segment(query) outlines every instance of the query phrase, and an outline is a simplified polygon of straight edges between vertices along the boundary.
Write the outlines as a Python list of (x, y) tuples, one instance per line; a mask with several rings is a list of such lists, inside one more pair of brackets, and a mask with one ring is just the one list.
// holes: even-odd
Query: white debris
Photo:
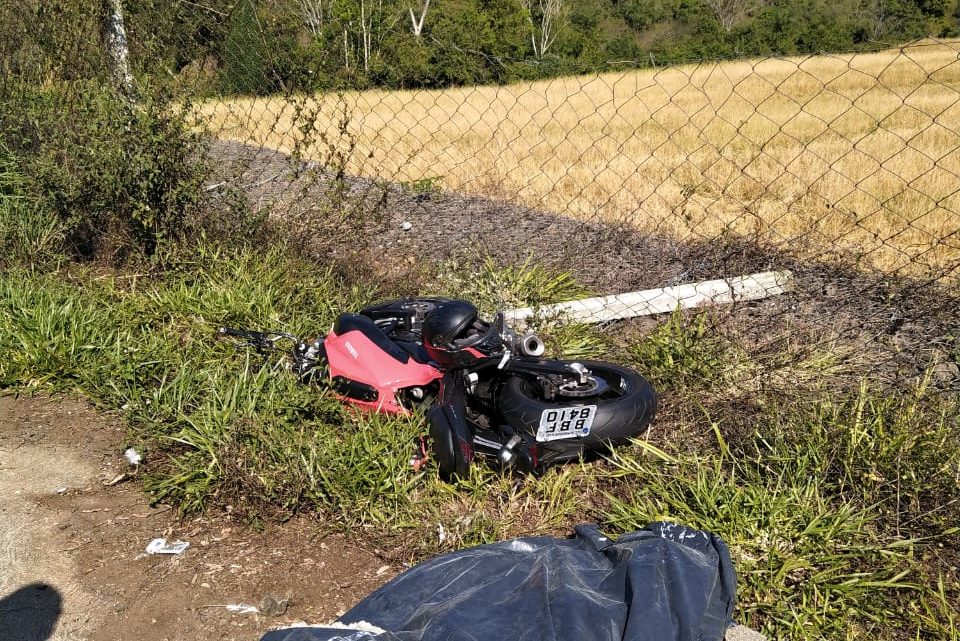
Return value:
[(126, 473), (122, 473), (117, 475), (110, 480), (104, 483), (104, 486), (110, 487), (115, 485), (126, 479), (127, 477)]
[(793, 290), (794, 277), (789, 270), (758, 273), (739, 277), (706, 281), (599, 297), (588, 298), (532, 308), (522, 308), (504, 311), (507, 324), (520, 325), (538, 316), (542, 318), (558, 318), (566, 322), (598, 323), (641, 316), (675, 312), (679, 307), (684, 309), (704, 306), (758, 300)]
[(142, 457), (136, 449), (132, 447), (128, 447), (124, 452), (124, 456), (130, 465), (134, 466), (139, 465), (142, 461)]
[(404, 221), (401, 225), (401, 229), (405, 231), (409, 231), (411, 230), (413, 226), (411, 222), (409, 221)]
[[(296, 622), (273, 629), (277, 630), (296, 629), (302, 628), (320, 630), (349, 630), (376, 635), (385, 634), (387, 631), (379, 627), (368, 622), (362, 620), (350, 624), (346, 624), (335, 621), (325, 625), (313, 625), (302, 621)], [(364, 637), (360, 635), (358, 638)]]
[(252, 613), (254, 614), (259, 613), (259, 608), (253, 605), (245, 604), (242, 603), (238, 604), (229, 604), (224, 607), (229, 611), (237, 613), (244, 614)]
[(531, 553), (534, 551), (534, 547), (529, 543), (525, 541), (517, 540), (513, 540), (509, 542), (508, 547), (513, 551), (524, 553)]
[(66, 487), (60, 487), (56, 489), (56, 494), (61, 495), (65, 494), (68, 490), (68, 488)]
[(182, 553), (189, 547), (190, 543), (183, 541), (168, 542), (165, 538), (157, 538), (150, 541), (146, 548), (146, 553), (151, 555), (156, 554), (169, 554), (178, 555)]
[(443, 544), (446, 539), (446, 533), (442, 523), (438, 523), (438, 536), (439, 544)]

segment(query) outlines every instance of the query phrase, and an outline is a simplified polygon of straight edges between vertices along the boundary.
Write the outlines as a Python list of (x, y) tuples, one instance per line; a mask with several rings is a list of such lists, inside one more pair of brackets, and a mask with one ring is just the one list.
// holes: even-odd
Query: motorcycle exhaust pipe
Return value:
[(545, 347), (543, 341), (535, 334), (531, 332), (523, 336), (520, 341), (519, 350), (523, 355), (533, 357), (538, 357), (543, 355), (545, 351)]

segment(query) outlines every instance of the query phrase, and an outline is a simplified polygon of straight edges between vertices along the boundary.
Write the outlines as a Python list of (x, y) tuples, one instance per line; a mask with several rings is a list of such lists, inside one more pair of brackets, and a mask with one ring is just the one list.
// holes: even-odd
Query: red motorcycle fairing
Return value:
[(417, 361), (393, 343), (388, 346), (379, 339), (378, 332), (387, 341), (386, 337), (368, 318), (343, 315), (324, 342), (331, 380), (339, 398), (366, 410), (395, 414), (408, 413), (397, 398), (398, 392), (406, 388), (418, 387), (422, 388), (441, 378), (441, 372), (431, 365)]

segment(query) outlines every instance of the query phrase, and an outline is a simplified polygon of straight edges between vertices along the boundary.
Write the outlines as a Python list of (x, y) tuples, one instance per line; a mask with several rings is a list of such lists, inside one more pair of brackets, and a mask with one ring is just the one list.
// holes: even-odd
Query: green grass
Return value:
[[(391, 418), (348, 410), (321, 387), (298, 384), (278, 354), (260, 356), (214, 338), (218, 325), (279, 329), (307, 336), (325, 332), (339, 311), (357, 308), (387, 293), (339, 278), (335, 272), (277, 251), (199, 251), (179, 260), (176, 269), (162, 274), (103, 273), (76, 265), (47, 274), (37, 268), (0, 270), (0, 387), (22, 391), (82, 393), (104, 409), (122, 412), (133, 440), (146, 454), (145, 489), (154, 497), (189, 511), (224, 508), (253, 523), (303, 512), (316, 515), (321, 529), (356, 531), (398, 559), (416, 561), (440, 551), (529, 534), (568, 534), (577, 522), (598, 521), (613, 535), (665, 518), (715, 532), (729, 543), (739, 575), (739, 617), (776, 638), (958, 639), (960, 488), (960, 411), (956, 400), (936, 396), (925, 387), (898, 393), (863, 387), (852, 394), (820, 391), (789, 400), (756, 392), (751, 397), (750, 430), (725, 430), (726, 415), (705, 416), (705, 412), (665, 412), (646, 439), (617, 451), (609, 461), (552, 469), (540, 478), (520, 479), (476, 464), (467, 478), (451, 485), (440, 481), (432, 465), (415, 472), (409, 465), (414, 440), (426, 431), (422, 416)], [(697, 407), (708, 392), (730, 387), (754, 367), (739, 347), (712, 330), (709, 316), (675, 314), (646, 335), (619, 337), (623, 356), (668, 392), (664, 403)], [(571, 278), (530, 264), (508, 269), (487, 261), (485, 271), (459, 284), (458, 293), (493, 303), (538, 304), (585, 294)], [(580, 357), (614, 349), (609, 335), (559, 323), (542, 327), (554, 353)], [(500, 286), (484, 289), (478, 285), (487, 275)]]
[[(228, 505), (239, 514), (279, 517), (298, 511), (321, 513), (331, 528), (376, 528), (386, 539), (409, 529), (437, 528), (466, 496), (473, 496), (478, 518), (462, 532), (454, 521), (446, 522), (452, 536), (442, 544), (431, 536), (415, 547), (424, 553), (524, 532), (526, 526), (561, 529), (559, 514), (566, 514), (575, 504), (558, 495), (553, 474), (512, 489), (515, 479), (478, 467), (473, 478), (454, 488), (439, 481), (433, 468), (416, 473), (409, 465), (415, 439), (425, 432), (423, 417), (394, 418), (360, 413), (341, 404), (324, 387), (300, 385), (284, 368), (283, 355), (237, 351), (231, 342), (215, 339), (219, 325), (288, 330), (303, 336), (325, 333), (339, 311), (359, 308), (373, 299), (374, 289), (336, 280), (333, 271), (311, 265), (277, 250), (263, 255), (251, 251), (202, 254), (180, 263), (178, 270), (161, 276), (103, 273), (78, 268), (46, 275), (17, 270), (0, 273), (0, 386), (21, 390), (80, 392), (104, 409), (122, 412), (148, 461), (145, 487), (155, 500), (170, 501), (187, 512)], [(492, 487), (510, 498), (489, 504)], [(505, 507), (524, 497), (515, 517)], [(553, 496), (541, 505), (540, 494)]]
[(64, 240), (62, 226), (56, 217), (48, 212), (38, 210), (36, 203), (31, 201), (26, 193), (26, 181), (15, 156), (0, 141), (0, 269), (5, 265), (24, 265), (47, 267), (59, 262)]
[(438, 288), (446, 295), (465, 298), (474, 302), (483, 314), (489, 316), (499, 310), (521, 307), (536, 307), (547, 304), (571, 300), (590, 295), (588, 289), (574, 279), (569, 272), (555, 270), (528, 259), (519, 265), (501, 264), (490, 256), (480, 257), (473, 269), (467, 269), (460, 261), (440, 267)]
[(735, 345), (713, 329), (709, 312), (685, 313), (678, 309), (639, 341), (633, 344), (629, 350), (633, 365), (645, 375), (657, 389), (661, 391), (722, 386), (729, 379), (749, 368), (749, 360)]
[(960, 595), (956, 566), (960, 531), (960, 410), (955, 402), (932, 398), (923, 387), (896, 399), (863, 387), (854, 397), (840, 400), (829, 397), (786, 405), (772, 402), (761, 416), (751, 437), (739, 443), (725, 443), (719, 423), (707, 423), (716, 445), (704, 451), (689, 452), (676, 445), (664, 450), (644, 441), (613, 455), (608, 523), (617, 530), (630, 530), (655, 520), (672, 520), (717, 533), (729, 544), (738, 570), (740, 610), (748, 623), (764, 629), (772, 638), (957, 638), (956, 602)]

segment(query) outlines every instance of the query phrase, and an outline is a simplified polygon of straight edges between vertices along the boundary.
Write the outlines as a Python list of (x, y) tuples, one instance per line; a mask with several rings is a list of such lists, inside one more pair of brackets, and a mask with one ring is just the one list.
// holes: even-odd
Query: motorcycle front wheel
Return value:
[(544, 399), (541, 386), (535, 381), (522, 376), (512, 376), (500, 387), (499, 408), (502, 419), (516, 431), (535, 438), (545, 413), (561, 408), (584, 406), (596, 406), (589, 435), (536, 442), (538, 466), (578, 459), (586, 455), (607, 452), (611, 447), (624, 443), (644, 430), (654, 418), (657, 406), (656, 393), (648, 381), (635, 371), (618, 365), (597, 361), (577, 361), (588, 369), (600, 383), (595, 394), (578, 393), (577, 397)]

